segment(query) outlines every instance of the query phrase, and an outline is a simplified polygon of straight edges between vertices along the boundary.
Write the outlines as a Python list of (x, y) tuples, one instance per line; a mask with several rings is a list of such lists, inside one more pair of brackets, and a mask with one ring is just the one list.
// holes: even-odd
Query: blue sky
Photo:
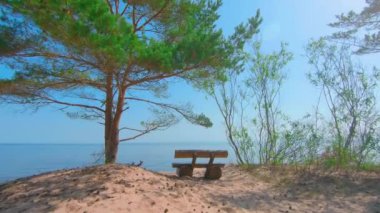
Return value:
[[(290, 51), (294, 53), (294, 59), (286, 68), (288, 76), (281, 93), (281, 109), (292, 118), (296, 119), (311, 111), (316, 104), (319, 92), (308, 81), (305, 75), (310, 68), (304, 55), (304, 48), (310, 39), (330, 34), (334, 30), (326, 25), (335, 20), (335, 15), (351, 10), (360, 11), (365, 4), (365, 0), (224, 0), (224, 4), (220, 10), (220, 19), (217, 24), (227, 36), (232, 33), (235, 26), (253, 16), (258, 8), (260, 9), (264, 21), (259, 35), (263, 43), (264, 51), (270, 52), (279, 48), (281, 42), (288, 42)], [(103, 127), (95, 122), (70, 119), (53, 107), (44, 108), (37, 112), (25, 111), (21, 108), (10, 105), (0, 105), (0, 143), (103, 143)], [(171, 85), (169, 92), (171, 96), (168, 102), (177, 103), (191, 102), (196, 112), (203, 112), (212, 119), (214, 126), (208, 129), (191, 125), (183, 121), (167, 130), (153, 133), (135, 140), (137, 142), (218, 142), (226, 141), (222, 121), (214, 102), (203, 93), (192, 88), (184, 83), (177, 82)], [(141, 116), (146, 117), (147, 111), (139, 107), (131, 110), (125, 116), (124, 123), (136, 124)], [(375, 64), (376, 55), (370, 56), (361, 56), (360, 60), (370, 67)]]

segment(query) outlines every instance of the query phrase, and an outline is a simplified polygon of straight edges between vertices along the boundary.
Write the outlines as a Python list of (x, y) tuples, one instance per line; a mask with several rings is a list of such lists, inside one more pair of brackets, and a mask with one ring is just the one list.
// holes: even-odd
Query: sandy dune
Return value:
[[(249, 172), (230, 165), (224, 169), (222, 179), (215, 181), (207, 181), (199, 177), (180, 179), (171, 174), (161, 174), (148, 171), (141, 168), (121, 165), (112, 165), (73, 170), (60, 171), (17, 180), (0, 186), (0, 212), (133, 212), (238, 212), (362, 212), (380, 212), (380, 174), (352, 175), (327, 175), (305, 174), (296, 178), (284, 178), (287, 174), (265, 174), (265, 171), (255, 170)], [(202, 172), (197, 171), (197, 176), (202, 176)]]

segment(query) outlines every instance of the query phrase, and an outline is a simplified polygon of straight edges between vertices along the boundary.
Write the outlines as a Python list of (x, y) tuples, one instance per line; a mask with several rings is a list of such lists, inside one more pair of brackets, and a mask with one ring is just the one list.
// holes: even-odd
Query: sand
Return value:
[(71, 170), (58, 171), (21, 179), (0, 185), (0, 212), (102, 212), (205, 212), (295, 212), (380, 212), (380, 175), (375, 173), (362, 175), (304, 173), (300, 175), (290, 175), (286, 173), (273, 173), (259, 169), (247, 171), (234, 166), (228, 166), (223, 169), (223, 175), (220, 180), (212, 181), (202, 179), (203, 171), (196, 171), (197, 178), (178, 178), (173, 174), (162, 174), (149, 171), (137, 167), (122, 165), (110, 165)]

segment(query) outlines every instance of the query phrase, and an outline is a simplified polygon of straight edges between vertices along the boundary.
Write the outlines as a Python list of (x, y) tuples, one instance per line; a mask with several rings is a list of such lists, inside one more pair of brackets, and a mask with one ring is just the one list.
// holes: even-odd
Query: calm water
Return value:
[[(88, 166), (97, 164), (98, 154), (102, 152), (103, 148), (103, 144), (0, 144), (0, 183), (18, 178), (54, 170)], [(143, 161), (143, 167), (155, 171), (174, 171), (170, 164), (174, 161), (174, 150), (179, 149), (206, 149), (217, 150), (221, 149), (230, 151), (228, 159), (220, 159), (215, 162), (234, 163), (234, 157), (231, 149), (226, 143), (129, 143), (120, 145), (118, 159), (118, 163), (127, 163)], [(176, 162), (181, 162), (181, 160), (176, 160)]]

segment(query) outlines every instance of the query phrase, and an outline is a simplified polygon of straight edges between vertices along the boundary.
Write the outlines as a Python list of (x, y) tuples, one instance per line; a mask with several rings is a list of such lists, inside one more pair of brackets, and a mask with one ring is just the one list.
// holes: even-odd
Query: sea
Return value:
[[(0, 183), (6, 182), (20, 178), (56, 170), (67, 169), (97, 165), (103, 163), (102, 155), (104, 148), (104, 144), (0, 144)], [(216, 159), (215, 163), (235, 163), (236, 158), (231, 148), (227, 143), (209, 142), (202, 143), (198, 142), (188, 143), (166, 143), (134, 142), (130, 143), (120, 144), (118, 153), (117, 162), (127, 164), (143, 162), (141, 166), (149, 170), (155, 171), (170, 172), (176, 171), (171, 166), (173, 162), (190, 162), (190, 159), (174, 159), (174, 154), (175, 150), (193, 149), (218, 150), (228, 150), (229, 154), (228, 158), (224, 159)], [(196, 162), (207, 162), (207, 159), (201, 159)]]

